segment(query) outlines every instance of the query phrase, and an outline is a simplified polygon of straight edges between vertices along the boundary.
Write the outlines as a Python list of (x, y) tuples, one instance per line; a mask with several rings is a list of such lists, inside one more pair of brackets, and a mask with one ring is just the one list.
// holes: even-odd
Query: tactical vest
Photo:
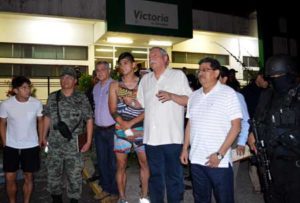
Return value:
[(259, 113), (255, 115), (261, 121), (258, 129), (267, 146), (268, 152), (270, 155), (288, 157), (300, 157), (300, 90), (299, 85), (297, 87), (290, 90), (287, 94), (283, 95), (279, 95), (271, 89), (269, 90), (267, 94), (263, 94), (261, 100), (263, 100), (263, 105), (259, 104), (258, 109)]

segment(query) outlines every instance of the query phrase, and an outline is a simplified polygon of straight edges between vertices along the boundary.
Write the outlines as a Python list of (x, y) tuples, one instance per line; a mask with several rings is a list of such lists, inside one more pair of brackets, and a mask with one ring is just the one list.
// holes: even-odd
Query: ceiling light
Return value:
[(128, 38), (118, 37), (108, 37), (107, 40), (107, 42), (112, 43), (127, 44), (132, 44), (133, 42), (133, 40)]
[(99, 48), (95, 50), (98, 52), (115, 52), (118, 50), (115, 50), (107, 48)]
[(134, 50), (132, 50), (131, 53), (136, 54), (148, 54), (148, 51)]
[(151, 40), (150, 42), (149, 40), (149, 45), (154, 46), (171, 46), (172, 44), (172, 42), (170, 41), (163, 41)]

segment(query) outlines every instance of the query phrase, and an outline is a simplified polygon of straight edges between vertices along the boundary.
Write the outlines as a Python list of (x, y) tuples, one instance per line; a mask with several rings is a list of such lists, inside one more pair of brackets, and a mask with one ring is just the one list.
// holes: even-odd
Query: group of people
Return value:
[[(101, 200), (122, 203), (126, 203), (126, 171), (128, 155), (131, 151), (135, 151), (140, 165), (140, 202), (164, 203), (165, 195), (169, 203), (179, 203), (183, 201), (184, 189), (182, 164), (191, 164), (191, 171), (194, 201), (210, 203), (213, 192), (216, 202), (234, 203), (234, 176), (231, 155), (231, 148), (235, 141), (238, 153), (244, 153), (247, 138), (251, 149), (257, 152), (254, 144), (261, 140), (255, 140), (251, 133), (253, 128), (249, 125), (249, 116), (246, 103), (244, 98), (230, 82), (229, 70), (212, 57), (199, 60), (198, 79), (202, 87), (192, 92), (185, 74), (181, 71), (169, 68), (169, 54), (160, 47), (150, 48), (149, 61), (152, 71), (140, 78), (134, 74), (136, 63), (132, 53), (125, 52), (120, 55), (117, 61), (122, 75), (120, 81), (111, 80), (109, 64), (105, 61), (101, 61), (96, 64), (95, 71), (98, 81), (95, 85), (92, 92), (95, 107), (94, 114), (87, 98), (84, 94), (76, 90), (76, 72), (71, 68), (64, 69), (60, 76), (61, 89), (49, 95), (47, 103), (43, 108), (41, 102), (30, 96), (30, 80), (22, 76), (12, 79), (12, 88), (16, 95), (1, 103), (0, 110), (1, 123), (0, 128), (1, 136), (4, 146), (4, 154), (3, 158), (7, 192), (10, 203), (16, 202), (16, 173), (20, 162), (24, 175), (24, 203), (29, 202), (33, 186), (33, 173), (39, 169), (39, 147), (47, 146), (48, 188), (54, 203), (62, 203), (63, 174), (67, 175), (67, 195), (71, 203), (77, 202), (81, 197), (82, 178), (81, 173), (83, 168), (82, 153), (89, 150), (94, 135), (99, 175), (99, 183), (103, 191), (96, 197)], [(270, 77), (272, 87), (263, 93), (257, 107), (250, 112), (250, 118), (254, 117), (261, 121), (260, 138), (265, 141), (271, 168), (273, 186), (267, 199), (271, 202), (297, 202), (299, 198), (300, 182), (300, 143), (300, 95), (297, 69), (289, 57), (280, 55), (270, 58), (266, 65), (266, 75)], [(80, 148), (78, 138), (85, 131), (87, 135), (87, 142)], [(184, 133), (184, 122), (185, 112), (188, 120)]]

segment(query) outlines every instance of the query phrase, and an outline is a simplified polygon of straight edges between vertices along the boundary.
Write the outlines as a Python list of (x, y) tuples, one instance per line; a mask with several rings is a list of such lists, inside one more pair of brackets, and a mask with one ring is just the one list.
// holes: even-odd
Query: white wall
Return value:
[[(0, 63), (32, 64), (63, 65), (75, 65), (88, 66), (90, 75), (94, 67), (94, 25), (100, 21), (92, 20), (81, 20), (73, 19), (35, 16), (31, 15), (23, 15), (4, 13), (0, 13), (0, 42), (15, 43), (28, 43), (37, 44), (58, 45), (81, 46), (88, 46), (88, 60), (54, 60), (46, 59), (0, 58)], [(47, 79), (31, 79), (35, 88), (37, 88), (37, 98), (38, 98), (45, 102), (48, 96), (47, 93)], [(0, 91), (0, 100), (6, 99), (6, 93), (9, 89), (9, 85), (11, 78), (1, 78), (0, 82), (1, 86)], [(50, 92), (54, 91), (60, 87), (57, 79), (55, 80), (51, 80), (51, 87)]]
[(92, 21), (65, 19), (44, 17), (28, 16), (21, 15), (21, 16), (16, 15), (12, 15), (0, 13), (0, 29), (2, 30), (0, 33), (0, 41), (3, 42), (26, 43), (44, 44), (61, 45), (80, 45), (85, 46), (93, 43), (93, 30), (94, 22)]
[[(192, 52), (229, 55), (224, 48), (220, 47), (217, 43), (223, 46), (227, 49), (234, 55), (238, 57), (242, 61), (242, 56), (252, 56), (257, 57), (259, 53), (258, 50), (258, 39), (254, 37), (246, 37), (234, 35), (226, 34), (214, 33), (195, 31), (193, 33), (193, 39), (187, 40), (183, 42), (177, 44), (173, 46), (173, 51)], [(238, 71), (237, 76), (238, 79), (242, 79), (243, 74), (242, 67), (234, 58), (230, 56), (229, 61), (230, 68), (234, 68)], [(171, 67), (180, 67), (187, 66), (187, 64), (179, 64), (171, 63)], [(199, 65), (192, 65), (194, 66), (189, 65), (188, 67), (197, 69)]]
[[(90, 20), (48, 17), (10, 13), (0, 13), (0, 42), (17, 43), (28, 43), (37, 44), (58, 45), (81, 46), (88, 46), (88, 61), (72, 60), (58, 60), (36, 59), (28, 59), (6, 58), (0, 59), (2, 63), (44, 64), (76, 65), (89, 66), (89, 73), (91, 73), (94, 68), (94, 36), (94, 32), (96, 25), (103, 24), (103, 21)], [(97, 31), (100, 32), (101, 27), (97, 27)]]

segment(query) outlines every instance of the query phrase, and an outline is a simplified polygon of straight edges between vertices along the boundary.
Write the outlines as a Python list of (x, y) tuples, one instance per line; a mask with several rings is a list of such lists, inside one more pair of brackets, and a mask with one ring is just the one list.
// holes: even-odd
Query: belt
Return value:
[(96, 126), (97, 128), (101, 130), (110, 129), (115, 127), (115, 124), (108, 126)]

